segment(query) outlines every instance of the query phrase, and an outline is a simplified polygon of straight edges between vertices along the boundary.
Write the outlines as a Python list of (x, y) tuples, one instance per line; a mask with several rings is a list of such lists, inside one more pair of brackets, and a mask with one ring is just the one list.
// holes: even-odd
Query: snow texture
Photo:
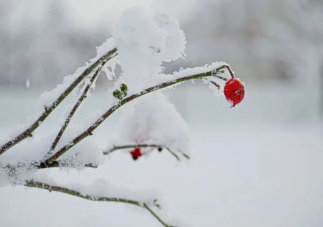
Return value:
[[(164, 147), (167, 147), (174, 152), (178, 152), (189, 153), (189, 132), (187, 124), (182, 117), (177, 111), (174, 105), (173, 105), (167, 100), (163, 94), (159, 93), (155, 93), (145, 96), (139, 100), (134, 110), (129, 112), (127, 106), (120, 119), (119, 138), (115, 145), (147, 144), (151, 144), (160, 145)], [(145, 154), (154, 148), (141, 148)]]
[(119, 22), (114, 29), (113, 34), (118, 50), (119, 59), (123, 73), (122, 76), (127, 84), (129, 84), (129, 94), (130, 94), (140, 91), (152, 81), (156, 75), (160, 73), (163, 69), (161, 65), (163, 61), (171, 61), (181, 57), (184, 51), (186, 43), (184, 33), (179, 27), (178, 21), (165, 13), (158, 13), (154, 15), (138, 7), (133, 7), (125, 11)]

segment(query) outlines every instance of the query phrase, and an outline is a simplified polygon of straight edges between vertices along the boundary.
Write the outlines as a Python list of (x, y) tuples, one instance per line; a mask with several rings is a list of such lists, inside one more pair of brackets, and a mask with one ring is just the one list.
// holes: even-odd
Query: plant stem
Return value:
[[(38, 169), (54, 168), (57, 167), (68, 167), (70, 166), (69, 163), (65, 162), (61, 162), (55, 161), (49, 165), (44, 164), (46, 163), (41, 163), (38, 165), (36, 165)], [(86, 164), (85, 163), (84, 167), (89, 168), (97, 168), (98, 166), (94, 164), (90, 163)]]
[(105, 60), (101, 62), (100, 66), (97, 68), (95, 72), (91, 78), (89, 83), (84, 90), (82, 94), (70, 112), (59, 132), (56, 137), (51, 146), (49, 154), (55, 149), (64, 132), (78, 108), (83, 101), (87, 96), (87, 94), (91, 86), (97, 77), (105, 63), (110, 59), (108, 58), (105, 59)]
[(62, 193), (67, 194), (85, 199), (93, 201), (104, 201), (117, 202), (130, 204), (135, 205), (142, 207), (142, 203), (137, 201), (119, 198), (98, 197), (87, 195), (81, 193), (77, 191), (62, 187), (58, 186), (55, 186), (44, 183), (33, 181), (29, 181), (25, 183), (25, 186), (29, 187), (45, 189), (51, 191), (61, 192)]
[[(166, 227), (170, 227), (172, 226), (168, 225), (158, 217), (146, 203), (143, 203), (138, 201), (120, 198), (110, 197), (99, 197), (83, 194), (77, 191), (62, 187), (58, 186), (51, 185), (44, 183), (33, 181), (27, 181), (24, 186), (34, 188), (44, 189), (49, 191), (50, 192), (55, 191), (74, 196), (88, 200), (92, 201), (96, 201), (113, 202), (124, 203), (137, 206), (147, 210), (164, 226)], [(154, 202), (154, 205), (158, 207), (160, 206)]]
[[(117, 146), (113, 146), (110, 150), (103, 152), (104, 155), (108, 155), (114, 151), (116, 150), (132, 148), (138, 148), (136, 147), (145, 148), (149, 147), (152, 148), (161, 148), (165, 149), (171, 154), (179, 161), (180, 161), (180, 159), (171, 149), (166, 146), (154, 144), (135, 144), (133, 145), (129, 145)], [(180, 152), (185, 158), (189, 159), (189, 156), (181, 152)]]
[(162, 220), (161, 219), (161, 218), (156, 215), (157, 214), (153, 212), (152, 209), (151, 209), (145, 204), (143, 205), (145, 209), (146, 208), (160, 223), (165, 227), (174, 227), (176, 226), (171, 226), (167, 224)]
[(48, 107), (46, 107), (44, 111), (36, 121), (29, 127), (13, 139), (9, 141), (0, 147), (0, 155), (1, 155), (6, 151), (20, 142), (30, 136), (33, 131), (37, 129), (40, 125), (64, 99), (68, 96), (75, 87), (87, 76), (99, 65), (104, 61), (106, 60), (110, 60), (117, 51), (117, 49), (115, 48), (104, 55), (91, 65), (77, 78), (75, 80), (54, 102)]

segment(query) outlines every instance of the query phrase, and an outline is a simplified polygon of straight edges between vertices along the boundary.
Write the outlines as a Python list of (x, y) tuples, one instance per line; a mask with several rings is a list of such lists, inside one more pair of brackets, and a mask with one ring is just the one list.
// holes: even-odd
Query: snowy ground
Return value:
[[(250, 226), (300, 227), (307, 226), (318, 227), (323, 225), (323, 145), (322, 140), (323, 132), (318, 120), (316, 102), (317, 94), (310, 89), (304, 96), (304, 90), (272, 87), (249, 89), (245, 101), (238, 109), (228, 109), (223, 99), (212, 97), (211, 92), (206, 89), (194, 88), (187, 86), (170, 92), (171, 99), (191, 125), (192, 139), (191, 161), (178, 163), (166, 151), (160, 154), (156, 152), (134, 163), (129, 155), (122, 152), (114, 153), (104, 165), (95, 170), (90, 169), (80, 173), (72, 171), (67, 173), (51, 169), (51, 175), (59, 182), (90, 183), (99, 178), (105, 178), (112, 184), (137, 190), (156, 190), (162, 200), (163, 209), (161, 213), (170, 223), (185, 226), (207, 227), (214, 226)], [(57, 193), (27, 188), (17, 187), (15, 188), (0, 188), (0, 213), (1, 227), (22, 226), (114, 226), (118, 227), (133, 226), (162, 226), (144, 210), (127, 205), (99, 202), (92, 202)], [(6, 106), (2, 111), (0, 135), (5, 135), (5, 131), (16, 122), (24, 122), (25, 117), (32, 114), (37, 91), (22, 91), (18, 94), (4, 90), (1, 95), (0, 106)], [(95, 138), (103, 145), (111, 120), (101, 127)], [(83, 110), (90, 109), (104, 99), (103, 95), (94, 96)], [(22, 111), (16, 111), (15, 105), (21, 107)], [(11, 97), (15, 104), (9, 101), (7, 97)]]

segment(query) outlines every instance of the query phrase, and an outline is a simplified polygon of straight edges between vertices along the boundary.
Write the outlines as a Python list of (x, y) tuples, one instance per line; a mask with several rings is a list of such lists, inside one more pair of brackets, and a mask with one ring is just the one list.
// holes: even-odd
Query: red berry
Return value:
[(234, 78), (227, 81), (224, 88), (224, 94), (227, 100), (233, 103), (233, 107), (238, 104), (243, 100), (245, 93), (244, 85), (238, 80)]
[(131, 154), (133, 159), (136, 160), (141, 156), (142, 156), (141, 149), (139, 148), (135, 148), (134, 150), (129, 153)]

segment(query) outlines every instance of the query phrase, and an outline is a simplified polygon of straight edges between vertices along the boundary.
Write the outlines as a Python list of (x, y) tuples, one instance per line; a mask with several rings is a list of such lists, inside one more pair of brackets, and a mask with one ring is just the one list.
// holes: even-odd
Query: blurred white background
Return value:
[[(165, 212), (172, 218), (176, 218), (189, 225), (179, 226), (267, 226), (318, 227), (323, 226), (323, 142), (322, 120), (323, 112), (323, 0), (164, 0), (73, 1), (51, 0), (0, 0), (0, 136), (5, 136), (16, 124), (26, 122), (28, 117), (34, 114), (38, 97), (43, 91), (52, 89), (67, 75), (96, 55), (96, 47), (109, 38), (114, 25), (124, 10), (129, 6), (140, 5), (152, 11), (165, 11), (178, 18), (187, 40), (186, 58), (164, 65), (168, 73), (183, 67), (194, 67), (220, 60), (230, 64), (238, 77), (247, 83), (245, 100), (236, 108), (230, 109), (224, 98), (214, 97), (211, 91), (199, 83), (189, 83), (165, 92), (189, 124), (192, 135), (192, 160), (178, 165), (166, 154), (154, 154), (135, 163), (124, 153), (114, 154), (105, 165), (96, 170), (87, 170), (81, 173), (52, 171), (53, 177), (59, 182), (79, 182), (88, 183), (98, 178), (105, 178), (114, 184), (136, 189), (154, 189), (160, 192), (163, 198)], [(144, 212), (139, 212), (122, 205), (88, 202), (65, 195), (21, 188), (0, 188), (0, 226), (58, 226), (160, 226), (154, 219)], [(104, 102), (108, 82), (102, 74), (94, 94), (85, 104), (77, 118), (82, 119), (93, 109), (101, 107)], [(95, 137), (99, 143), (105, 140), (115, 123), (111, 120), (102, 125)], [(26, 86), (28, 80), (31, 86)], [(50, 130), (49, 124), (45, 130)]]

